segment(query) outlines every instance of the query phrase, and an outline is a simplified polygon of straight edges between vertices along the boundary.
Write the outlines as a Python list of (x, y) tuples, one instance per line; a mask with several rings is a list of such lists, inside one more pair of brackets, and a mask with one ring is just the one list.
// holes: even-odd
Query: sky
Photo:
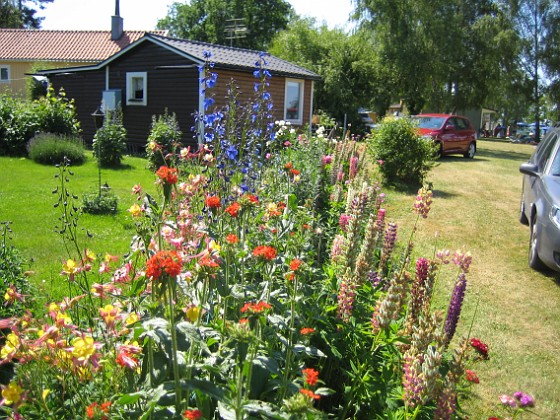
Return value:
[[(82, 30), (91, 29), (99, 29), (110, 30), (111, 17), (115, 11), (115, 0), (55, 0), (36, 15), (45, 17), (42, 23), (42, 29), (78, 29)], [(167, 15), (168, 7), (174, 0), (120, 0), (120, 15), (124, 18), (124, 30), (147, 30), (154, 29), (158, 20)], [(339, 27), (346, 29), (349, 15), (352, 9), (351, 0), (288, 0), (300, 16), (316, 18), (319, 23), (325, 22), (330, 28)], [(183, 0), (175, 0), (182, 4)]]

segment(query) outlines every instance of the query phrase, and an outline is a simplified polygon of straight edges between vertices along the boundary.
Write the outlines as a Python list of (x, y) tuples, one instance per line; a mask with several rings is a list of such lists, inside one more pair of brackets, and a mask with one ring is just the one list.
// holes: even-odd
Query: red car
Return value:
[(464, 157), (472, 159), (476, 152), (476, 141), (477, 137), (476, 132), (468, 118), (462, 116), (446, 114), (421, 114), (412, 117), (418, 124), (418, 129), (423, 137), (432, 139), (439, 147), (439, 152), (440, 156), (454, 154), (462, 154)]

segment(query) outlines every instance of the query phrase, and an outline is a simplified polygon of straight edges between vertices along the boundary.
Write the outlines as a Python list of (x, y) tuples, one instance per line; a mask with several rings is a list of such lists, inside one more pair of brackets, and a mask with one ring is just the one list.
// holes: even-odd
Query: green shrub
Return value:
[(98, 160), (100, 166), (107, 167), (115, 167), (121, 164), (126, 148), (126, 142), (127, 132), (122, 123), (122, 117), (120, 112), (106, 114), (105, 120), (103, 125), (95, 134), (93, 142), (93, 154)]
[(411, 120), (404, 118), (395, 119), (389, 118), (383, 121), (371, 138), (368, 150), (373, 160), (380, 163), (380, 171), (386, 183), (403, 183), (409, 185), (421, 185), (430, 171), (435, 165), (437, 157), (437, 148), (433, 142), (423, 139), (418, 135), (415, 126)]
[(112, 193), (108, 191), (101, 190), (99, 193), (95, 193), (85, 194), (82, 201), (82, 211), (89, 214), (115, 214), (117, 211), (118, 201), (118, 197)]
[(29, 103), (15, 99), (9, 96), (0, 94), (0, 155), (4, 155), (21, 156), (26, 154), (26, 144), (36, 131), (37, 127), (36, 119), (32, 108)]
[(160, 166), (165, 165), (170, 166), (171, 162), (166, 161), (166, 157), (174, 151), (180, 140), (182, 134), (179, 127), (175, 114), (169, 115), (166, 110), (164, 114), (157, 117), (152, 115), (152, 124), (151, 131), (149, 135), (146, 153), (152, 170), (157, 170)]
[[(24, 261), (19, 252), (16, 248), (8, 243), (10, 232), (10, 222), (3, 222), (0, 226), (0, 290), (6, 295), (4, 298), (5, 303), (0, 306), (0, 319), (5, 319), (14, 316), (22, 315), (25, 309), (29, 307), (25, 302), (19, 299), (28, 299), (30, 294), (30, 284), (24, 270)], [(8, 289), (22, 296), (18, 298), (8, 293)]]
[(68, 137), (50, 133), (39, 133), (30, 140), (27, 147), (29, 157), (35, 162), (43, 164), (57, 164), (63, 162), (66, 157), (73, 165), (82, 164), (85, 160), (85, 149), (82, 140), (76, 137)]
[(34, 101), (33, 107), (39, 132), (40, 131), (70, 136), (78, 136), (81, 132), (80, 125), (77, 119), (73, 100), (68, 99), (62, 87), (57, 95), (51, 86), (47, 92), (46, 96)]

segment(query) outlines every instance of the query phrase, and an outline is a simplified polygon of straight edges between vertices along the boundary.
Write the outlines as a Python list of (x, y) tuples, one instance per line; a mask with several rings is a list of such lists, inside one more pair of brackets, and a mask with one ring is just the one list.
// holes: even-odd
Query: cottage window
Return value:
[(131, 72), (127, 74), (127, 105), (136, 105), (147, 106), (147, 72)]
[(6, 65), (1, 65), (0, 68), (0, 83), (9, 83), (10, 81), (10, 66)]
[(303, 80), (287, 79), (285, 87), (284, 116), (285, 120), (297, 125), (303, 125), (303, 90), (304, 84)]

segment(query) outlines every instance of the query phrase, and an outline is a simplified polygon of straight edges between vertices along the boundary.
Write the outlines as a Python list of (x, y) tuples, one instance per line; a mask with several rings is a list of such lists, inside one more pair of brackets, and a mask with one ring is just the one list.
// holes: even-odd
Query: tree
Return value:
[(171, 5), (167, 17), (158, 21), (158, 29), (168, 29), (171, 35), (188, 39), (259, 50), (265, 50), (276, 33), (286, 28), (290, 19), (294, 13), (290, 4), (283, 0), (193, 0), (184, 4), (176, 2)]
[(379, 60), (375, 48), (375, 44), (370, 38), (369, 34), (359, 31), (350, 36), (340, 29), (330, 29), (325, 25), (317, 26), (314, 19), (297, 19), (292, 20), (289, 28), (276, 36), (270, 48), (271, 53), (286, 60), (296, 63), (317, 73), (323, 78), (315, 84), (315, 108), (325, 111), (328, 115), (342, 122), (346, 113), (353, 124), (358, 122), (358, 108), (363, 107), (370, 107), (384, 112), (388, 107), (391, 99), (390, 95), (391, 77), (379, 64)]
[(363, 29), (371, 31), (378, 42), (383, 66), (393, 71), (397, 82), (395, 96), (405, 101), (410, 113), (416, 113), (425, 108), (449, 112), (481, 105), (486, 99), (489, 88), (499, 77), (499, 63), (505, 59), (505, 53), (499, 40), (502, 33), (508, 30), (509, 24), (498, 6), (491, 0), (478, 1), (472, 0), (356, 0), (354, 17)]
[(9, 28), (40, 28), (41, 22), (44, 19), (34, 15), (39, 11), (35, 8), (41, 9), (40, 10), (45, 8), (45, 3), (51, 3), (55, 0), (29, 0), (25, 1), (19, 0), (0, 0), (0, 27)]

